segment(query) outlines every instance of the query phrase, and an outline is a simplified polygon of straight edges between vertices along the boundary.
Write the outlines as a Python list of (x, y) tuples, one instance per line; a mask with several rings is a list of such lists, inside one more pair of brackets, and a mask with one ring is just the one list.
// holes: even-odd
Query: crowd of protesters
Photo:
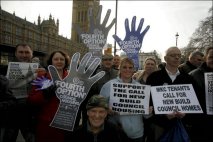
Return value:
[[(213, 73), (213, 47), (206, 48), (205, 54), (197, 51), (190, 54), (189, 59), (185, 63), (181, 64), (181, 50), (177, 47), (170, 47), (166, 50), (164, 58), (165, 62), (159, 69), (155, 58), (147, 58), (144, 63), (142, 71), (135, 71), (133, 60), (127, 57), (123, 58), (117, 55), (114, 57), (111, 55), (103, 55), (101, 58), (101, 64), (95, 71), (93, 75), (104, 70), (105, 74), (100, 80), (93, 84), (83, 103), (82, 103), (77, 116), (75, 126), (73, 131), (64, 130), (50, 126), (55, 114), (58, 110), (58, 107), (60, 102), (55, 93), (56, 87), (53, 85), (48, 88), (42, 90), (37, 88), (38, 86), (27, 83), (27, 93), (25, 98), (15, 98), (15, 92), (10, 91), (9, 80), (5, 77), (8, 70), (2, 70), (0, 78), (0, 111), (1, 115), (0, 120), (0, 138), (1, 142), (16, 142), (17, 136), (20, 130), (23, 137), (26, 142), (70, 142), (74, 141), (101, 142), (106, 142), (110, 141), (117, 142), (157, 142), (161, 140), (161, 137), (175, 125), (177, 120), (181, 120), (185, 129), (187, 132), (191, 142), (200, 141), (210, 142), (213, 141), (211, 134), (213, 127), (213, 115), (207, 114), (206, 105), (208, 100), (206, 99), (205, 73)], [(139, 114), (135, 114), (121, 115), (117, 112), (113, 111), (109, 106), (111, 83), (119, 83), (138, 84), (154, 86), (171, 85), (192, 84), (199, 102), (203, 110), (203, 114), (189, 114), (177, 111), (176, 110), (170, 114), (163, 115), (155, 114), (153, 107), (154, 105), (151, 97), (149, 104), (149, 114), (145, 115)], [(50, 55), (47, 61), (47, 65), (53, 65), (56, 69), (60, 78), (64, 78), (73, 71), (67, 69), (70, 64), (70, 59), (68, 55), (62, 51), (53, 51)], [(17, 44), (15, 53), (16, 59), (14, 62), (28, 63), (33, 62), (33, 51), (29, 44)], [(47, 68), (38, 68), (35, 79), (45, 77), (52, 80)]]

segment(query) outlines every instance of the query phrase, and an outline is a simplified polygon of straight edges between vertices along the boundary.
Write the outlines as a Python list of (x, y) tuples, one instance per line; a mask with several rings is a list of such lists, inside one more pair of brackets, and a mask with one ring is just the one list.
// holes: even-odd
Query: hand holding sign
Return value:
[(54, 127), (60, 128), (73, 131), (75, 121), (80, 105), (86, 97), (92, 85), (97, 81), (104, 76), (105, 72), (103, 71), (91, 77), (90, 77), (100, 63), (100, 58), (95, 58), (95, 60), (88, 66), (87, 64), (91, 57), (91, 53), (88, 53), (84, 56), (79, 64), (80, 53), (75, 53), (72, 58), (70, 66), (70, 73), (63, 79), (60, 78), (57, 71), (55, 67), (51, 65), (49, 66), (48, 67), (52, 79), (57, 88), (55, 94), (56, 92), (56, 95), (60, 101), (59, 107), (51, 124), (50, 125)]
[(139, 50), (140, 50), (142, 45), (143, 39), (148, 30), (149, 30), (150, 26), (147, 26), (144, 31), (141, 32), (144, 21), (144, 18), (141, 19), (138, 27), (137, 30), (135, 29), (136, 17), (135, 15), (132, 20), (131, 28), (131, 32), (129, 26), (129, 20), (127, 19), (126, 18), (125, 23), (126, 35), (123, 41), (116, 35), (113, 35), (113, 37), (118, 44), (125, 53), (126, 51), (127, 56), (132, 59), (133, 59), (135, 64), (136, 68), (139, 66), (138, 61), (138, 56)]
[(112, 21), (111, 23), (107, 28), (106, 25), (107, 24), (111, 11), (112, 10), (108, 9), (107, 13), (104, 19), (102, 24), (100, 23), (102, 8), (101, 4), (99, 7), (99, 10), (95, 20), (94, 21), (94, 16), (92, 8), (89, 9), (88, 13), (88, 17), (90, 24), (90, 28), (88, 33), (84, 33), (81, 28), (77, 25), (74, 25), (74, 27), (77, 31), (78, 35), (80, 35), (80, 37), (85, 45), (90, 49), (90, 53), (91, 51), (92, 50), (100, 50), (98, 51), (102, 52), (102, 50), (105, 45), (107, 40), (107, 36), (110, 29), (111, 29), (115, 22), (115, 17)]

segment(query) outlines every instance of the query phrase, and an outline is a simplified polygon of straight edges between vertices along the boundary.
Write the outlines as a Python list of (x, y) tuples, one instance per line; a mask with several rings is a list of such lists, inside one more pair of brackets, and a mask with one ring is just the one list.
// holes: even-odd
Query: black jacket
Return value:
[[(165, 68), (162, 69), (158, 71), (153, 72), (147, 79), (146, 84), (153, 86), (170, 85), (176, 85), (181, 84), (179, 85), (186, 84), (192, 84), (194, 88), (194, 85), (195, 83), (190, 75), (184, 72), (179, 71), (181, 72), (180, 73), (172, 83), (172, 81), (169, 76)], [(176, 119), (172, 119), (170, 120), (164, 115), (154, 115), (154, 116), (150, 118), (154, 119), (152, 121), (156, 124), (164, 128), (165, 129), (169, 129), (176, 123)], [(183, 121), (187, 118), (185, 117), (181, 120)], [(152, 102), (150, 102), (150, 105), (152, 105)], [(150, 100), (152, 100), (151, 98)]]
[(0, 120), (0, 127), (5, 127), (13, 125), (12, 119), (14, 118), (13, 114), (17, 104), (15, 97), (12, 95), (12, 91), (9, 89), (8, 88), (9, 82), (7, 78), (5, 76), (1, 75), (0, 76), (0, 113), (1, 115)]
[(104, 130), (101, 131), (97, 134), (93, 134), (92, 132), (88, 131), (86, 123), (85, 125), (82, 125), (73, 132), (71, 136), (70, 134), (71, 137), (67, 138), (69, 137), (66, 138), (66, 142), (71, 142), (69, 141), (76, 142), (121, 142), (120, 133), (116, 127), (112, 124), (108, 122), (105, 122), (104, 125)]
[(204, 62), (201, 66), (194, 70), (189, 73), (192, 76), (196, 83), (195, 92), (196, 90), (197, 96), (201, 106), (204, 113), (200, 114), (196, 114), (193, 118), (192, 125), (192, 141), (204, 141), (208, 142), (213, 141), (212, 133), (213, 129), (213, 115), (207, 115), (206, 110), (206, 100), (205, 87), (205, 83), (204, 74), (208, 72), (213, 72), (213, 70), (207, 67), (206, 63)]
[(186, 62), (182, 64), (178, 67), (179, 71), (183, 72), (188, 73), (193, 70), (197, 68), (197, 67), (192, 64), (188, 61), (186, 61)]

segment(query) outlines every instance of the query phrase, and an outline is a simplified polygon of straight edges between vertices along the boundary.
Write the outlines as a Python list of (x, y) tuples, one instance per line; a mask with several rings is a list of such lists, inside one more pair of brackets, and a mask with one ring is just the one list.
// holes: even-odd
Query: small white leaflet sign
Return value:
[(213, 115), (213, 72), (208, 72), (210, 73), (206, 73), (204, 74), (205, 78), (205, 90), (206, 106), (207, 114), (209, 115)]
[(198, 100), (192, 85), (190, 84), (185, 84), (183, 85), (173, 85), (155, 86), (151, 87), (151, 92), (154, 108), (155, 114), (169, 114), (173, 112), (174, 111), (179, 111), (185, 113), (203, 113), (203, 112)]
[(27, 97), (27, 93), (30, 82), (34, 79), (36, 74), (35, 73), (36, 69), (38, 69), (38, 63), (33, 63), (15, 62), (9, 62), (7, 72), (6, 78), (7, 77), (9, 81), (9, 86), (12, 91), (14, 96), (17, 98), (23, 98)]
[(125, 83), (111, 83), (110, 97), (109, 104), (113, 111), (118, 112), (119, 112), (120, 115), (133, 114), (149, 114), (149, 109), (150, 91), (150, 86), (148, 85), (135, 84)]

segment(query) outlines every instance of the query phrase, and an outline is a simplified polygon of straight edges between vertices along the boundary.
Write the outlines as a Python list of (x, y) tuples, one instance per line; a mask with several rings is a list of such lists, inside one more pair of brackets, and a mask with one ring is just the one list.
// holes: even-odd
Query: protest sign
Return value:
[(190, 84), (186, 84), (182, 85), (171, 85), (159, 86), (155, 86), (151, 87), (152, 100), (153, 100), (155, 114), (168, 114), (173, 112), (174, 111), (179, 111), (185, 113), (203, 113), (202, 109), (199, 103), (192, 85)]
[[(105, 46), (107, 42), (107, 37), (110, 30), (115, 23), (115, 18), (113, 18), (112, 22), (107, 27), (106, 25), (108, 21), (111, 11), (111, 9), (109, 9), (108, 8), (107, 13), (102, 23), (100, 23), (101, 21), (102, 5), (100, 5), (98, 11), (98, 13), (94, 13), (94, 11), (97, 11), (92, 8), (89, 8), (88, 13), (89, 24), (89, 28), (88, 32), (86, 31), (82, 31), (84, 30), (80, 28), (78, 24), (74, 24), (74, 30), (75, 28), (78, 34), (85, 46), (89, 48), (89, 52), (91, 52), (93, 56), (92, 57), (90, 61), (91, 62), (97, 57), (101, 58), (103, 49)], [(94, 16), (94, 15), (96, 15), (95, 19)]]
[(9, 86), (12, 91), (14, 96), (17, 98), (26, 98), (27, 96), (27, 91), (30, 84), (28, 83), (30, 82), (34, 79), (36, 75), (35, 74), (36, 69), (38, 69), (38, 63), (33, 63), (15, 62), (9, 62), (7, 72), (6, 78), (7, 77), (9, 81)]
[(205, 78), (205, 90), (206, 106), (207, 114), (209, 115), (213, 115), (213, 73), (211, 72), (207, 73), (204, 74)]
[(55, 92), (57, 97), (60, 101), (60, 103), (58, 107), (58, 109), (50, 125), (50, 126), (70, 131), (73, 131), (76, 119), (81, 103), (83, 102), (87, 95), (92, 85), (104, 76), (105, 72), (103, 71), (100, 72), (94, 75), (93, 74), (97, 67), (100, 63), (100, 58), (95, 58), (92, 63), (88, 64), (92, 56), (92, 53), (88, 52), (90, 53), (85, 54), (80, 63), (79, 62), (80, 57), (80, 53), (75, 53), (72, 57), (70, 65), (70, 71), (68, 75), (63, 79), (59, 77), (57, 69), (52, 65), (48, 65), (48, 69), (54, 85), (56, 86), (56, 90)]
[(110, 97), (109, 104), (113, 111), (118, 112), (122, 115), (127, 114), (149, 114), (149, 108), (150, 90), (150, 86), (148, 85), (133, 84), (127, 83), (111, 83)]
[(126, 54), (128, 57), (129, 58), (133, 60), (134, 64), (136, 70), (138, 70), (139, 66), (139, 56), (138, 56), (140, 49), (141, 49), (143, 40), (145, 35), (149, 29), (150, 28), (149, 24), (142, 32), (142, 27), (144, 22), (144, 18), (141, 18), (139, 25), (137, 29), (135, 27), (136, 21), (136, 17), (135, 15), (132, 19), (131, 29), (130, 31), (129, 24), (129, 20), (127, 19), (125, 19), (125, 23), (126, 35), (124, 39), (125, 40), (121, 40), (117, 35), (113, 35), (113, 37), (120, 47)]

